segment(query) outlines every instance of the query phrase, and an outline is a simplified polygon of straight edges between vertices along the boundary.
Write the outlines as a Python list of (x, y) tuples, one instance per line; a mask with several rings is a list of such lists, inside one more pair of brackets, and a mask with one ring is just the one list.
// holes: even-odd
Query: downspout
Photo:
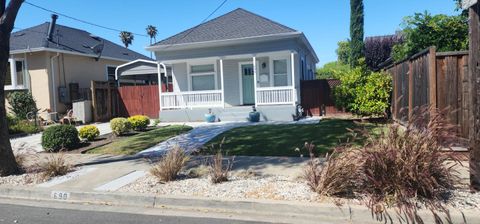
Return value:
[(56, 93), (55, 76), (54, 59), (59, 57), (60, 53), (58, 51), (56, 55), (51, 57), (50, 62), (51, 66), (52, 82), (53, 101), (53, 111), (51, 112), (57, 112), (57, 104), (56, 99), (57, 101)]

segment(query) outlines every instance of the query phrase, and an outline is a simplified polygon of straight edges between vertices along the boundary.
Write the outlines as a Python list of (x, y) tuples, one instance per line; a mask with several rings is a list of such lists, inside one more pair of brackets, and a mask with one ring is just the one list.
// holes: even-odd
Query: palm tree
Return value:
[[(150, 45), (152, 45), (152, 41), (153, 39), (155, 43), (156, 41), (156, 37), (158, 32), (156, 27), (152, 25), (148, 25), (146, 29), (147, 34), (150, 38)], [(150, 58), (152, 58), (152, 52), (150, 52)]]
[(121, 40), (127, 49), (129, 45), (133, 43), (134, 37), (132, 33), (127, 31), (122, 31), (119, 36)]

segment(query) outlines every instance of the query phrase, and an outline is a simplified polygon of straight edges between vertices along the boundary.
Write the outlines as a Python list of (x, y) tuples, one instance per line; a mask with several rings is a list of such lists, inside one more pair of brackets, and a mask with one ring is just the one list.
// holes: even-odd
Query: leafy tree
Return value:
[(392, 56), (396, 62), (413, 55), (418, 52), (431, 46), (436, 46), (438, 51), (455, 51), (468, 49), (468, 18), (463, 15), (449, 16), (441, 14), (432, 16), (429, 12), (422, 13), (416, 13), (415, 15), (404, 18), (403, 27), (403, 34), (405, 39), (403, 43), (395, 45), (393, 49)]
[(350, 24), (350, 58), (349, 56), (350, 65), (352, 68), (358, 65), (358, 60), (363, 57), (364, 47), (363, 38), (364, 40), (364, 11), (363, 0), (350, 0), (351, 11)]
[(316, 75), (317, 79), (328, 79), (333, 78), (338, 75), (335, 74), (341, 74), (345, 73), (350, 69), (349, 65), (336, 61), (327, 63), (322, 67), (317, 69), (317, 71)]
[(134, 35), (130, 32), (126, 31), (122, 31), (119, 36), (121, 40), (127, 49), (129, 45), (131, 45), (134, 39)]
[(4, 87), (7, 74), (7, 66), (10, 53), (10, 38), (18, 12), (24, 0), (10, 0), (7, 7), (5, 0), (0, 2), (0, 176), (5, 176), (18, 173), (20, 170), (16, 161), (12, 150), (8, 131), (7, 116), (5, 106), (5, 91)]
[(34, 99), (31, 93), (22, 91), (16, 91), (11, 93), (10, 93), (7, 98), (10, 105), (10, 108), (18, 119), (24, 120), (27, 118), (27, 114), (30, 112), (35, 112), (35, 114), (38, 110)]
[[(148, 25), (146, 29), (147, 34), (150, 38), (150, 45), (154, 44), (153, 43), (153, 39), (155, 43), (156, 41), (156, 37), (158, 33), (158, 32), (156, 27), (152, 25)], [(150, 58), (152, 58), (152, 52), (150, 52)]]
[(366, 64), (369, 69), (375, 70), (379, 69), (379, 65), (384, 62), (391, 57), (391, 54), (393, 46), (402, 42), (402, 35), (397, 34), (395, 35), (380, 36), (372, 37), (367, 37), (365, 40), (365, 58)]
[(350, 59), (349, 61), (350, 55), (350, 42), (348, 41), (341, 41), (337, 43), (338, 47), (336, 51), (339, 63), (349, 65), (350, 63)]

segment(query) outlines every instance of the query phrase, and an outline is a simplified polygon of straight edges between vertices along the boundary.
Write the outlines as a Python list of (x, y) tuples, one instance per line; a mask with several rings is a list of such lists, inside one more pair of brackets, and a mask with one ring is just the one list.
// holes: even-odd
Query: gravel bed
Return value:
[[(120, 189), (121, 192), (130, 192), (180, 196), (194, 196), (211, 198), (244, 199), (264, 199), (294, 201), (312, 202), (329, 201), (342, 204), (346, 203), (362, 205), (364, 201), (360, 199), (321, 198), (309, 188), (305, 181), (282, 176), (266, 176), (248, 177), (248, 178), (236, 176), (230, 178), (228, 182), (213, 185), (207, 177), (197, 178), (187, 178), (166, 183), (160, 183), (154, 176), (147, 174), (148, 175)], [(480, 209), (480, 193), (471, 193), (466, 189), (458, 189), (452, 192), (452, 197), (447, 201), (447, 205), (459, 209)]]
[(307, 184), (301, 181), (289, 179), (288, 177), (279, 176), (257, 177), (246, 178), (236, 177), (231, 177), (229, 181), (217, 184), (212, 184), (208, 178), (190, 178), (164, 183), (159, 183), (156, 178), (149, 174), (131, 184), (120, 189), (118, 191), (144, 193), (152, 193), (164, 195), (189, 196), (195, 196), (211, 198), (250, 199), (265, 199), (295, 201), (318, 201), (317, 194), (311, 191)]
[(43, 180), (41, 173), (27, 173), (25, 174), (19, 175), (15, 175), (3, 177), (0, 177), (0, 186), (30, 186), (38, 184), (44, 182), (44, 178)]
[(448, 204), (456, 208), (461, 209), (480, 209), (480, 192), (474, 193), (469, 192), (469, 190), (465, 189), (459, 189), (453, 192), (453, 197), (449, 200)]

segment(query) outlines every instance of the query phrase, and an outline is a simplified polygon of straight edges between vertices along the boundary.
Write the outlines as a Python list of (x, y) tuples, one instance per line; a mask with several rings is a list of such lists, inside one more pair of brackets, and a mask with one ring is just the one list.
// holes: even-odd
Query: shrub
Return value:
[(151, 174), (158, 178), (160, 181), (167, 182), (172, 181), (176, 179), (179, 173), (190, 159), (188, 155), (186, 155), (185, 151), (178, 146), (175, 146), (163, 156), (157, 164), (150, 170)]
[(72, 149), (78, 146), (79, 142), (78, 133), (77, 129), (73, 126), (69, 125), (58, 125), (47, 128), (43, 133), (42, 136), (42, 147), (48, 151), (53, 152), (57, 152), (61, 150), (67, 149)]
[(223, 154), (221, 148), (221, 144), (220, 147), (216, 154), (211, 157), (208, 163), (208, 165), (210, 168), (210, 177), (213, 184), (224, 182), (228, 180), (229, 173), (233, 167), (234, 157), (231, 158), (233, 159), (227, 159), (227, 163), (224, 163), (224, 159)]
[(141, 131), (145, 130), (150, 123), (150, 121), (149, 117), (142, 115), (134, 115), (136, 116), (129, 117), (128, 120), (131, 124), (131, 126), (134, 130)]
[(115, 118), (110, 121), (110, 126), (114, 135), (119, 136), (129, 132), (131, 129), (131, 123), (125, 118)]
[(317, 69), (316, 74), (317, 79), (330, 79), (335, 77), (337, 75), (335, 74), (340, 74), (348, 72), (350, 69), (349, 65), (345, 64), (340, 63), (342, 62), (335, 61), (333, 62), (326, 63), (323, 67)]
[(444, 147), (450, 145), (455, 139), (453, 126), (446, 123), (445, 116), (439, 111), (431, 110), (430, 114), (427, 109), (417, 111), (419, 115), (410, 121), (405, 130), (401, 130), (397, 125), (392, 125), (378, 138), (370, 135), (367, 142), (361, 149), (348, 147), (336, 155), (328, 158), (327, 165), (322, 168), (308, 164), (306, 168), (307, 177), (315, 177), (307, 179), (311, 188), (324, 195), (336, 195), (348, 192), (359, 193), (367, 196), (367, 205), (377, 216), (392, 220), (385, 207), (394, 206), (399, 214), (416, 223), (420, 218), (417, 214), (418, 203), (422, 203), (437, 216), (436, 212), (442, 212), (447, 211), (442, 204), (447, 194), (460, 181), (453, 169), (460, 163), (453, 153), (446, 153)]
[(101, 134), (100, 133), (99, 129), (96, 126), (92, 125), (88, 125), (81, 128), (80, 127), (79, 133), (79, 137), (83, 139), (87, 139), (88, 141), (92, 141)]
[(9, 93), (7, 98), (10, 105), (10, 109), (14, 113), (16, 117), (22, 120), (26, 119), (29, 112), (37, 112), (38, 110), (36, 103), (31, 93), (23, 91), (16, 91), (11, 93)]
[(72, 165), (67, 162), (64, 153), (57, 155), (51, 155), (45, 159), (47, 160), (39, 164), (39, 169), (42, 173), (42, 177), (47, 180), (53, 178), (51, 177), (61, 176), (65, 175), (72, 170)]

